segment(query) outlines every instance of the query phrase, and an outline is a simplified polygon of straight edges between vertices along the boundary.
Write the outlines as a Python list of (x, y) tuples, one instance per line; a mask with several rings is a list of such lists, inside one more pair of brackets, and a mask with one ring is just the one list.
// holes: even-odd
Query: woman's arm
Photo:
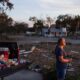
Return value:
[(63, 63), (65, 63), (72, 62), (72, 58), (68, 59), (65, 59), (63, 55), (59, 56), (59, 61)]

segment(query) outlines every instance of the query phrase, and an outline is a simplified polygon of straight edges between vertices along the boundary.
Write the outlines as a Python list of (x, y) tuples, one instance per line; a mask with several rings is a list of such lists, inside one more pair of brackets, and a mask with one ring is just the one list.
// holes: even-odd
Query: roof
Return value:
[(50, 32), (66, 32), (68, 31), (64, 28), (59, 29), (55, 28), (50, 28)]

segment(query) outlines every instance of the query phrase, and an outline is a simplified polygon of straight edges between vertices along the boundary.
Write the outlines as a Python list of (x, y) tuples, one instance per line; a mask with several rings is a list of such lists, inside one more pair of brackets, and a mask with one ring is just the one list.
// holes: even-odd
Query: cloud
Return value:
[[(80, 0), (78, 3), (77, 1), (79, 0), (75, 1), (76, 0), (39, 0), (41, 1), (41, 5), (40, 6), (46, 10), (47, 9), (52, 10), (59, 9), (57, 10), (63, 9), (61, 10), (68, 9), (66, 10), (70, 9), (73, 9), (80, 8), (80, 5), (79, 4)], [(76, 2), (76, 3), (75, 4), (75, 2)]]
[(63, 14), (80, 14), (80, 9), (79, 11), (80, 7), (80, 1), (78, 0), (39, 0), (40, 2), (40, 6), (45, 13), (48, 12), (46, 13), (53, 14), (58, 14), (56, 15)]

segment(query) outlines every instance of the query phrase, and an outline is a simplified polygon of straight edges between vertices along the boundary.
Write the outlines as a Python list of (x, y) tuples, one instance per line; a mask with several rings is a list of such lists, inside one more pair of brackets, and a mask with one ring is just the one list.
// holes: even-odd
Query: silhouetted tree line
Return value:
[(0, 0), (0, 5), (1, 3), (0, 10), (0, 34), (7, 33), (21, 33), (25, 32), (28, 26), (28, 24), (23, 22), (19, 23), (20, 22), (14, 22), (14, 20), (10, 17), (7, 15), (6, 11), (8, 10), (12, 10), (13, 8), (13, 3), (12, 3), (8, 0)]
[[(28, 29), (29, 31), (28, 27), (29, 29), (28, 24), (29, 23), (19, 22), (15, 22), (14, 24), (14, 20), (5, 13), (3, 12), (4, 13), (0, 13), (0, 33), (4, 32), (9, 33), (25, 33)], [(68, 33), (70, 33), (74, 34), (78, 31), (80, 30), (80, 16), (78, 15), (74, 16), (66, 15), (59, 15), (57, 18), (56, 22), (55, 23), (55, 27), (58, 28), (66, 27), (68, 31)], [(35, 18), (37, 17), (31, 17), (33, 18), (29, 20), (34, 22), (34, 24), (32, 29), (33, 33), (34, 31), (37, 32), (35, 33), (42, 32), (42, 28), (46, 26), (50, 27), (50, 26), (54, 25), (52, 23), (51, 25), (52, 19), (50, 19), (50, 16), (47, 21), (49, 21), (47, 22), (51, 24), (47, 25), (44, 25), (44, 20), (40, 19)]]
[(14, 20), (5, 13), (0, 13), (0, 34), (5, 33), (14, 33), (12, 34), (18, 33), (16, 34), (21, 33), (25, 33), (28, 27), (28, 24), (23, 22), (19, 23), (20, 22), (14, 22)]

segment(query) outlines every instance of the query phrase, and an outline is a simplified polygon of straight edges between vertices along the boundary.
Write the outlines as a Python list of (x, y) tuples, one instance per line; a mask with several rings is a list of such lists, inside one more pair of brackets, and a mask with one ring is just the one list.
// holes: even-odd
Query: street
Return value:
[(25, 70), (21, 70), (23, 71), (20, 71), (14, 74), (7, 77), (6, 76), (4, 80), (43, 80), (42, 75), (38, 73), (31, 71)]

